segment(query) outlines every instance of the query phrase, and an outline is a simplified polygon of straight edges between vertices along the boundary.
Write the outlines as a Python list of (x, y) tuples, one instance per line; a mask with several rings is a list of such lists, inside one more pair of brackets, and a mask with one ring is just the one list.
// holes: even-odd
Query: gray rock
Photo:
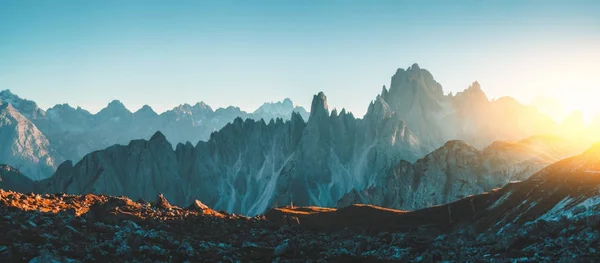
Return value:
[(286, 239), (274, 249), (274, 256), (278, 257), (281, 256), (282, 256), (291, 251), (290, 240), (288, 239)]

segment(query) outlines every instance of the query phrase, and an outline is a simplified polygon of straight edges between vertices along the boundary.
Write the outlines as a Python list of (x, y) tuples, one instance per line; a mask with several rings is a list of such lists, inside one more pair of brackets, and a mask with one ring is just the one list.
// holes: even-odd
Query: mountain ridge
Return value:
[[(46, 111), (39, 108), (35, 102), (21, 98), (9, 90), (0, 91), (0, 104), (18, 105), (14, 108), (24, 115), (47, 139), (54, 155), (50, 158), (57, 160), (54, 165), (50, 165), (51, 169), (41, 167), (45, 172), (35, 171), (26, 169), (26, 174), (35, 179), (41, 179), (50, 176), (59, 163), (65, 160), (77, 161), (86, 154), (93, 151), (103, 149), (113, 144), (127, 144), (130, 140), (152, 136), (157, 131), (162, 131), (171, 141), (184, 143), (188, 141), (195, 143), (201, 140), (207, 140), (212, 132), (221, 128), (237, 117), (264, 119), (290, 118), (292, 112), (296, 111), (305, 116), (309, 114), (301, 107), (294, 107), (292, 101), (286, 98), (284, 103), (266, 103), (254, 113), (247, 113), (236, 107), (220, 108), (215, 111), (204, 102), (199, 102), (192, 106), (188, 104), (182, 104), (168, 111), (158, 114), (146, 105), (133, 113), (127, 109), (123, 103), (118, 100), (112, 101), (95, 115), (80, 107), (74, 108), (68, 104), (58, 104)], [(5, 162), (22, 167), (21, 163), (9, 163), (12, 157), (0, 158), (0, 163)], [(28, 165), (37, 166), (33, 162)], [(0, 130), (5, 127), (0, 126)]]

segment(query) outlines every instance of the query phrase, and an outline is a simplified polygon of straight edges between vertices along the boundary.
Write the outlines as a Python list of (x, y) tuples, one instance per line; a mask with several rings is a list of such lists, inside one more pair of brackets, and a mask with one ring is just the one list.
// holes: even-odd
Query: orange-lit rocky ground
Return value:
[(474, 211), (505, 194), (501, 191), (459, 201), (450, 208), (443, 206), (419, 212), (405, 212), (364, 205), (358, 205), (338, 210), (314, 207), (273, 209), (264, 216), (250, 218), (216, 212), (198, 202), (185, 209), (172, 206), (160, 196), (152, 203), (134, 202), (126, 198), (87, 194), (82, 196), (62, 194), (47, 195), (27, 194), (0, 190), (0, 262), (251, 262), (320, 261), (357, 262), (374, 261), (423, 262), (448, 261), (537, 262), (541, 261), (560, 262), (587, 262), (595, 259), (600, 235), (598, 231), (599, 220), (586, 217), (586, 221), (573, 221), (566, 218), (555, 221), (541, 221), (525, 226), (489, 231), (477, 229), (476, 224), (466, 224), (474, 215), (466, 213), (452, 215), (442, 212), (474, 204)]

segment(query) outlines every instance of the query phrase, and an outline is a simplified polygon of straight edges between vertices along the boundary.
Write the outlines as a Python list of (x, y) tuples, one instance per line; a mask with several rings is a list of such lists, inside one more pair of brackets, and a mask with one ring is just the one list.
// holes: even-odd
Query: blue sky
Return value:
[(368, 1), (43, 1), (0, 1), (0, 89), (10, 89), (18, 95), (34, 100), (44, 108), (60, 103), (79, 105), (95, 113), (113, 99), (120, 99), (132, 111), (147, 103), (160, 112), (182, 103), (204, 101), (214, 107), (233, 105), (252, 111), (265, 101), (279, 101), (288, 96), (298, 104), (308, 107), (313, 94), (324, 90), (331, 107), (346, 108), (362, 116), (370, 102), (389, 81), (396, 68), (406, 68), (414, 62), (431, 71), (447, 92), (458, 92), (478, 80), (490, 98), (512, 96), (526, 103), (539, 96), (557, 98), (568, 110), (581, 109), (588, 113), (600, 111), (592, 96), (600, 94), (600, 1), (456, 1)]

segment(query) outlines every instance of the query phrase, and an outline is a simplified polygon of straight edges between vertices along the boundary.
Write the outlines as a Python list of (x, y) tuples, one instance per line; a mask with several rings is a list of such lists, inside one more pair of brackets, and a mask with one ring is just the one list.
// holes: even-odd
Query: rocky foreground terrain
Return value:
[(600, 145), (581, 155), (555, 163), (522, 182), (512, 183), (502, 188), (479, 195), (466, 197), (453, 203), (414, 211), (401, 211), (366, 205), (353, 205), (338, 209), (311, 207), (283, 207), (271, 209), (261, 216), (249, 217), (217, 212), (197, 201), (186, 208), (173, 207), (161, 194), (152, 203), (102, 195), (26, 194), (0, 190), (0, 262), (276, 262), (321, 262), (325, 261), (350, 262), (388, 261), (409, 262), (594, 262), (600, 255), (597, 249), (600, 242)]

